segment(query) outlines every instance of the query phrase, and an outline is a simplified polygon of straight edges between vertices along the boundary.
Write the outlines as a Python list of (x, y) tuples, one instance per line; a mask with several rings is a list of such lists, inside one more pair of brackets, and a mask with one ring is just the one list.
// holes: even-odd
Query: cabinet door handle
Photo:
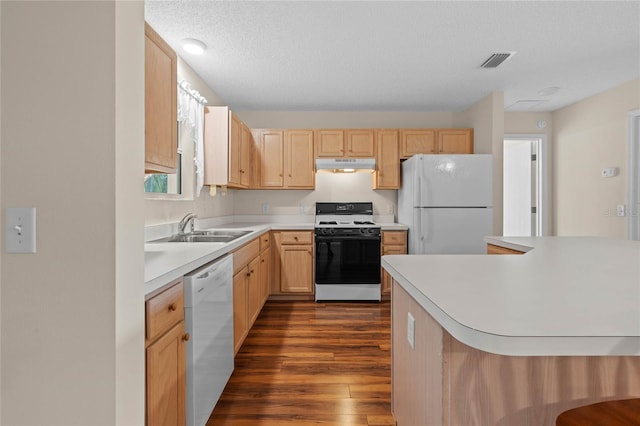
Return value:
[(254, 272), (253, 268), (250, 272), (250, 274), (253, 274)]
[(182, 338), (182, 339), (184, 342), (188, 342), (190, 339), (190, 335), (189, 333), (185, 333)]
[(298, 238), (297, 236), (296, 236), (294, 236), (294, 240), (296, 240), (297, 242)]
[(264, 263), (265, 261), (265, 259), (261, 259), (261, 262)]
[(171, 303), (168, 308), (170, 312), (173, 312), (177, 310), (177, 306), (176, 303)]
[(248, 277), (250, 277), (251, 273), (249, 272), (247, 272), (246, 275)]

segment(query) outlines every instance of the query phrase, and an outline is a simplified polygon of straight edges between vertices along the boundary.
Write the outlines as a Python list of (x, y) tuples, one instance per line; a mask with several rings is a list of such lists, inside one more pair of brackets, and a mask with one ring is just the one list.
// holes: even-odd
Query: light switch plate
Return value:
[(6, 243), (5, 248), (7, 253), (36, 253), (36, 208), (6, 208), (6, 222), (5, 233)]

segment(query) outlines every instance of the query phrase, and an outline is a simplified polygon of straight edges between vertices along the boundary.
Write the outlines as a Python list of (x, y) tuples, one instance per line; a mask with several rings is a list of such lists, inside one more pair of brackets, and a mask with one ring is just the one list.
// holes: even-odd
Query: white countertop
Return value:
[[(252, 232), (229, 243), (171, 243), (163, 242), (157, 243), (149, 242), (145, 243), (145, 276), (144, 293), (148, 295), (178, 278), (228, 253), (260, 235), (271, 230), (314, 230), (314, 222), (285, 222), (279, 223), (237, 222), (215, 224), (215, 229), (250, 230)], [(407, 230), (405, 225), (394, 223), (381, 223), (381, 229), (386, 230)], [(152, 239), (160, 238), (172, 234), (161, 230), (155, 230), (150, 233)]]
[(145, 278), (144, 291), (147, 295), (180, 277), (230, 252), (271, 229), (270, 224), (235, 223), (216, 226), (216, 229), (229, 229), (248, 230), (252, 232), (229, 243), (208, 243), (200, 242), (196, 243), (184, 242), (171, 243), (167, 242), (148, 242), (144, 244), (145, 256)]
[(486, 237), (485, 242), (527, 252), (522, 255), (395, 255), (382, 257), (382, 265), (417, 302), (456, 339), (479, 350), (506, 355), (640, 355), (640, 242), (592, 237)]

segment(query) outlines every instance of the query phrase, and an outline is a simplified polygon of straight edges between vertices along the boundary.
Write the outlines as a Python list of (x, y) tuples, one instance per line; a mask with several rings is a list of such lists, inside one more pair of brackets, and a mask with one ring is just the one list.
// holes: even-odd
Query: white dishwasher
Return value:
[(206, 265), (185, 276), (185, 301), (184, 305), (185, 315), (185, 329), (192, 337), (187, 343), (187, 393), (186, 397), (187, 419), (187, 426), (204, 426), (209, 418), (234, 368), (233, 317), (233, 255), (231, 254)]

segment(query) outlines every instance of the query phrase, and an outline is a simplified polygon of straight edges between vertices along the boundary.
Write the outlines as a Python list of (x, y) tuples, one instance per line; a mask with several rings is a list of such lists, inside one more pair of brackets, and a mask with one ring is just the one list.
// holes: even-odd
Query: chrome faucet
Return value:
[(190, 231), (194, 233), (194, 222), (196, 217), (198, 216), (190, 212), (182, 218), (178, 225), (179, 230), (179, 234), (184, 234), (186, 228), (190, 221), (191, 222)]

